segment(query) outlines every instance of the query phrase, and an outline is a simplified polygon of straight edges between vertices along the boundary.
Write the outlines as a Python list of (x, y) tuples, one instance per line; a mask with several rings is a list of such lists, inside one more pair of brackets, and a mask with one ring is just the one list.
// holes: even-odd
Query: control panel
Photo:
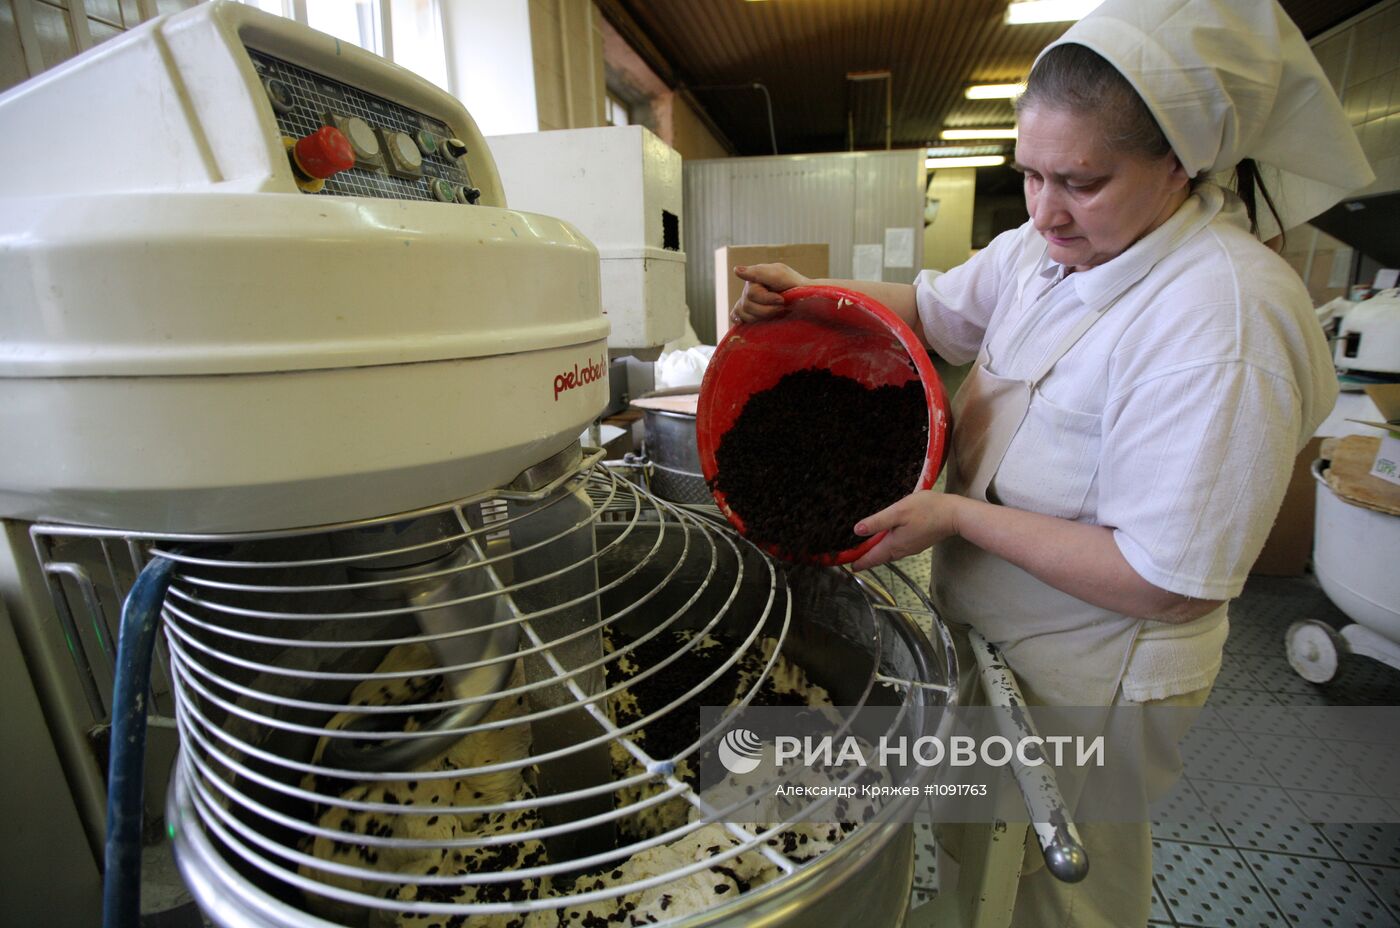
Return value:
[(465, 158), (469, 149), (443, 121), (257, 50), (247, 49), (274, 112), (300, 188), (307, 193), (399, 199), (428, 200), (469, 205), (477, 202), (480, 192), (472, 183)]

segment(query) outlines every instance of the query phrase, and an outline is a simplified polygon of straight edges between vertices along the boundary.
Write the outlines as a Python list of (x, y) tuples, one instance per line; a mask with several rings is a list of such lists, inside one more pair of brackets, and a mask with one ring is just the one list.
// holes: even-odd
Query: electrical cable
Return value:
[(764, 84), (757, 82), (748, 83), (717, 85), (687, 86), (683, 88), (691, 92), (700, 91), (741, 90), (755, 89), (761, 91), (765, 97), (768, 125), (773, 156), (779, 154), (776, 139), (774, 119), (770, 93)]
[(175, 562), (158, 556), (148, 563), (139, 574), (123, 605), (119, 633), (110, 737), (102, 928), (138, 928), (140, 921), (140, 899), (145, 747), (151, 662), (165, 596), (173, 578)]

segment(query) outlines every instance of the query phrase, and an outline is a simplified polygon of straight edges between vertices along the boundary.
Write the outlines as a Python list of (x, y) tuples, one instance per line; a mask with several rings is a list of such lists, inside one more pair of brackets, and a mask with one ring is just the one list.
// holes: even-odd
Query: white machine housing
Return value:
[[(0, 516), (149, 531), (203, 533), (311, 526), (416, 509), (507, 484), (521, 471), (567, 448), (607, 403), (607, 321), (601, 316), (598, 251), (575, 227), (557, 219), (508, 211), (491, 153), (467, 111), (450, 95), (376, 55), (241, 4), (217, 1), (145, 24), (0, 96), (0, 346), (0, 430), (8, 445), (0, 460)], [(286, 125), (312, 131), (338, 114), (360, 115), (383, 138), (419, 127), (466, 143), (460, 158), (439, 147), (415, 173), (385, 160), (335, 176), (338, 189), (312, 194), (299, 188), (285, 148)], [(479, 190), (475, 203), (434, 200), (434, 176), (459, 192)], [(269, 93), (271, 76), (279, 75), (295, 102), (275, 111)], [(35, 153), (57, 125), (71, 127), (69, 142)]]
[(1357, 304), (1345, 313), (1341, 321), (1335, 348), (1334, 362), (1341, 370), (1386, 374), (1400, 374), (1400, 289), (1387, 289)]
[(681, 155), (643, 126), (621, 126), (562, 130), (488, 137), (508, 199), (516, 208), (550, 213), (575, 225), (598, 247), (601, 259), (602, 303), (611, 325), (610, 349), (653, 349), (683, 335), (687, 316), (684, 281), (685, 255), (681, 240), (683, 187)]

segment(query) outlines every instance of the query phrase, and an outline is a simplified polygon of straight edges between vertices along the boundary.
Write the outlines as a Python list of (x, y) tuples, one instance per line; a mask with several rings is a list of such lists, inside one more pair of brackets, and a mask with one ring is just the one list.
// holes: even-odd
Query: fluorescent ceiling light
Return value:
[(1099, 6), (1102, 0), (1015, 0), (1007, 5), (1004, 21), (1008, 24), (1024, 24), (1077, 21)]
[(1003, 152), (1002, 146), (996, 144), (982, 145), (947, 146), (926, 148), (926, 157), (948, 157), (990, 155), (999, 154)]
[(1003, 83), (1001, 84), (989, 84), (973, 85), (966, 88), (964, 96), (968, 99), (1007, 99), (1021, 95), (1027, 86), (1023, 83)]
[(1017, 131), (1015, 127), (1009, 128), (952, 129), (941, 130), (940, 138), (946, 140), (1000, 139), (1017, 139)]
[(927, 169), (992, 167), (1001, 165), (1006, 162), (1005, 156), (999, 155), (992, 156), (942, 157), (927, 157), (925, 163)]

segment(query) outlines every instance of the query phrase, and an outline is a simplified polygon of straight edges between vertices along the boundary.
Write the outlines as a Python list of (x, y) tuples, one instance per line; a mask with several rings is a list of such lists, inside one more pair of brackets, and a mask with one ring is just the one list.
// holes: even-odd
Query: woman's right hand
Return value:
[(759, 321), (780, 315), (785, 312), (785, 304), (781, 294), (788, 289), (809, 284), (810, 280), (785, 264), (773, 263), (748, 266), (735, 266), (734, 273), (745, 282), (745, 286), (730, 315), (731, 321), (737, 324)]

